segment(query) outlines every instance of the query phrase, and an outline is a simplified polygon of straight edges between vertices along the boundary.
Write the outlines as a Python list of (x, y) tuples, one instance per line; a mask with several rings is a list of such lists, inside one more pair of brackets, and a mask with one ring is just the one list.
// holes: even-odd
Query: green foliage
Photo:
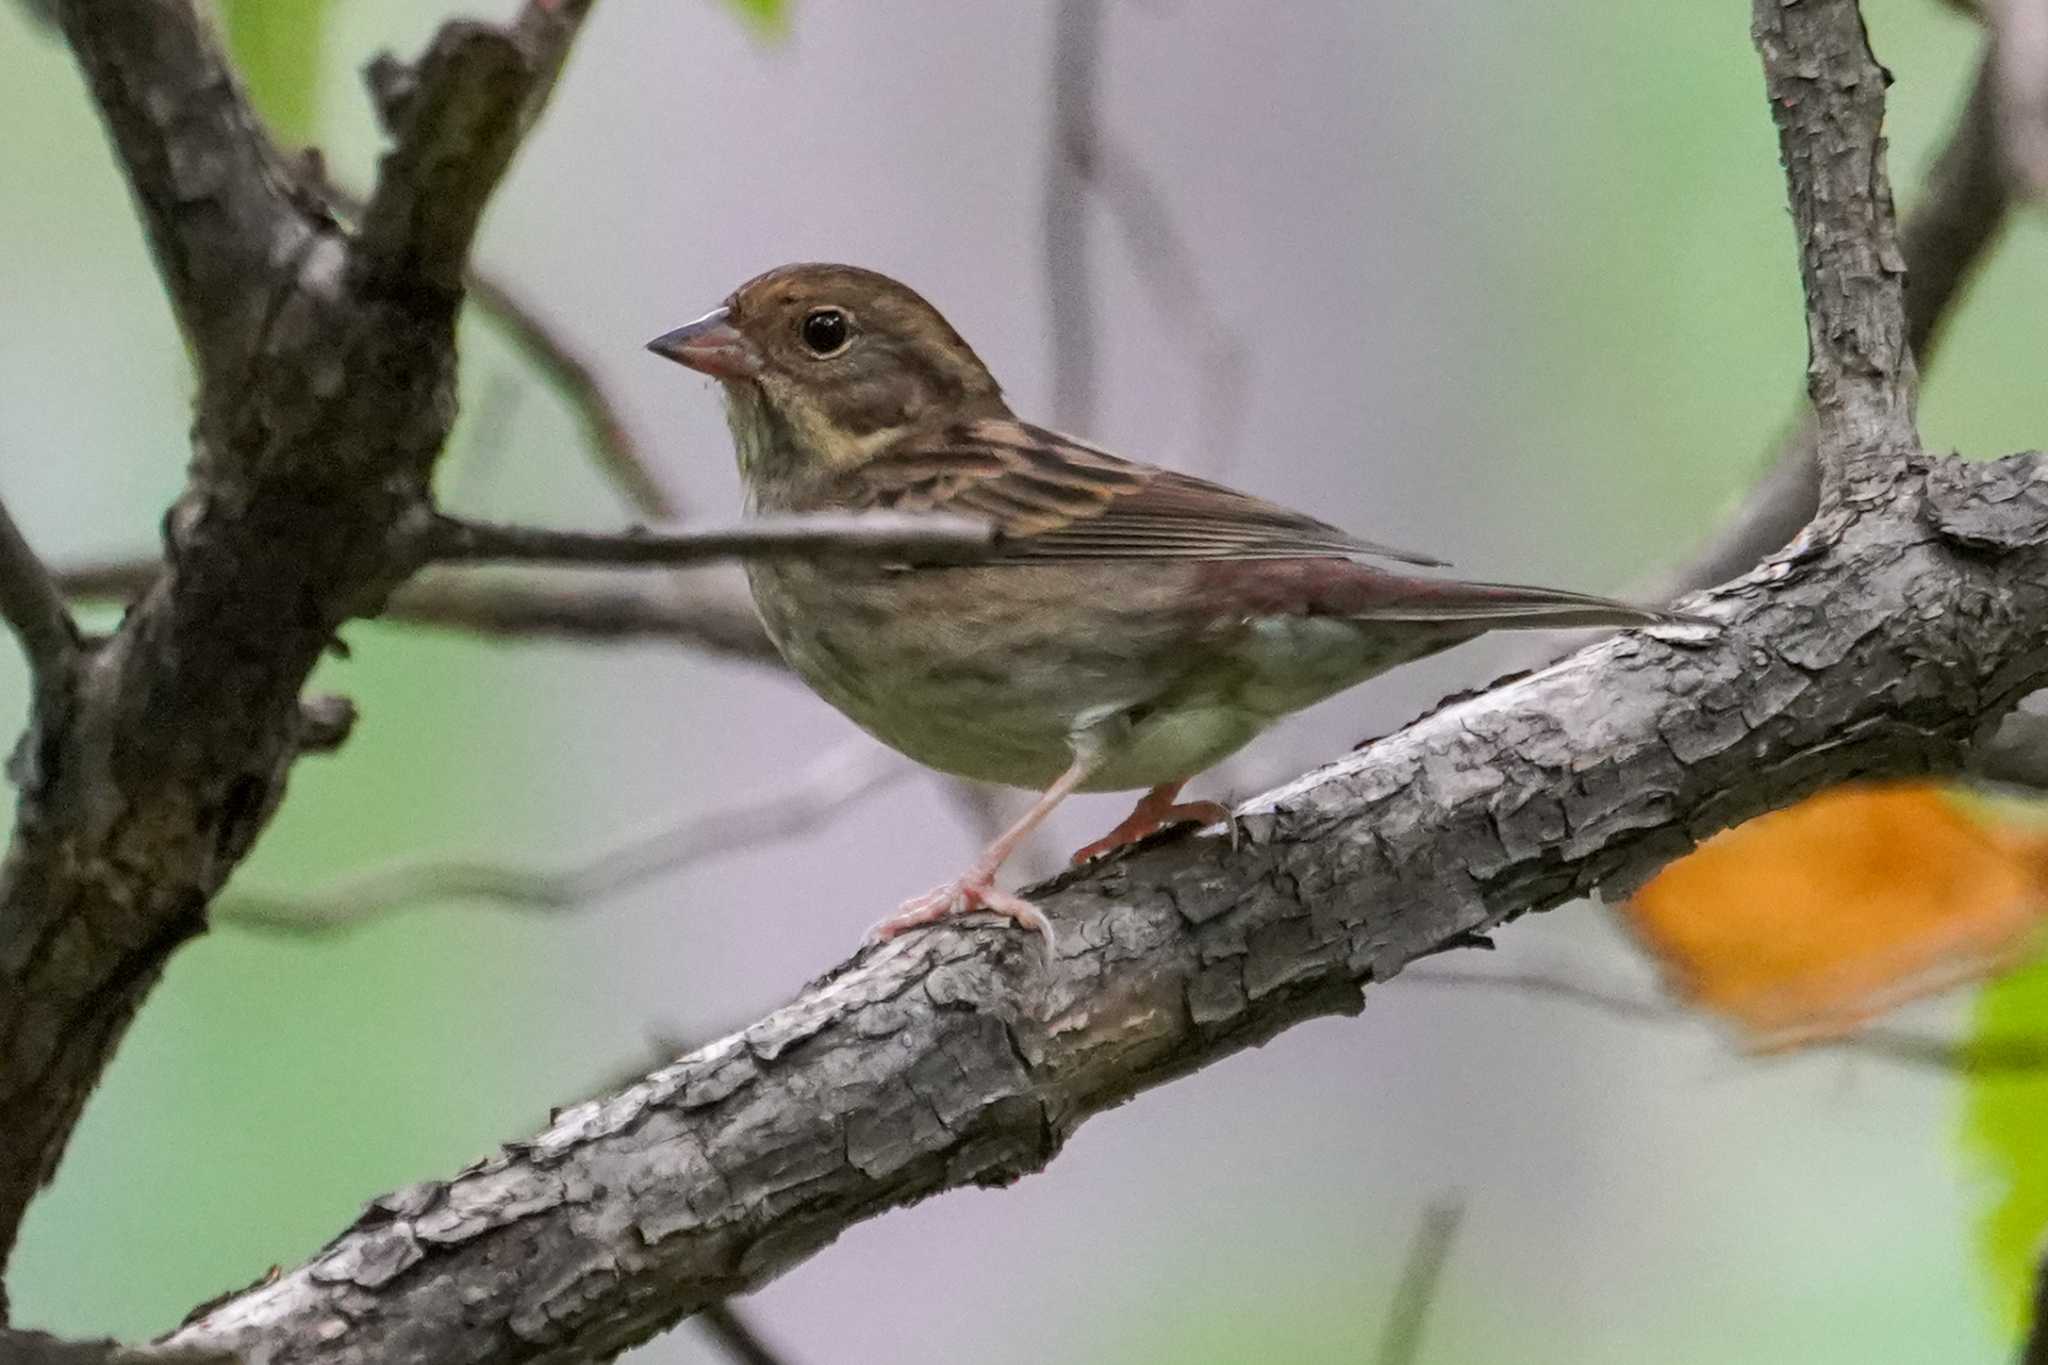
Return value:
[(257, 106), (281, 141), (302, 143), (311, 141), (318, 109), (320, 58), (328, 11), (328, 0), (220, 0), (220, 10), (231, 53)]
[[(1979, 1227), (1979, 1252), (1990, 1274), (2002, 1316), (2015, 1330), (2023, 1327), (2027, 1317), (2036, 1262), (2048, 1230), (2048, 1145), (2041, 1136), (2048, 1131), (2048, 1074), (1984, 1074), (1968, 1082), (1965, 1137), (1967, 1147), (1988, 1178), (1991, 1201)], [(2048, 1037), (2048, 960), (1985, 988), (1976, 1004), (1973, 1035), (1979, 1041)]]
[(785, 0), (724, 0), (724, 4), (761, 38), (779, 39), (787, 35), (789, 23), (789, 6)]

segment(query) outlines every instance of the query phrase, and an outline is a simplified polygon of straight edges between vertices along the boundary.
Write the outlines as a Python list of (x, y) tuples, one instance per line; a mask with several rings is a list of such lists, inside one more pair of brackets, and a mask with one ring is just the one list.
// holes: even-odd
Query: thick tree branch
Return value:
[(81, 657), (61, 723), (45, 725), (24, 772), (13, 837), (0, 870), (0, 1192), (0, 1270), (30, 1199), (54, 1168), (89, 1091), (172, 950), (206, 926), (206, 906), (277, 808), (293, 761), (339, 734), (339, 713), (301, 708), (300, 688), (344, 622), (375, 611), (418, 564), (400, 553), (432, 519), (429, 479), (454, 414), (454, 329), (461, 261), (484, 200), (542, 102), (588, 0), (533, 0), (510, 29), (460, 23), (444, 29), (417, 81), (389, 101), (399, 135), (360, 240), (336, 225), (309, 194), (302, 205), (190, 0), (79, 0), (60, 16), (113, 136), (199, 368), (190, 481), (164, 522), (165, 556), (113, 635)]
[(1181, 838), (1067, 877), (1038, 895), (1060, 927), (1061, 956), (1046, 963), (1027, 937), (997, 928), (915, 934), (850, 964), (765, 1021), (661, 1070), (623, 1093), (567, 1111), (553, 1127), (462, 1174), (392, 1194), (305, 1266), (218, 1307), (169, 1339), (175, 1344), (257, 1347), (279, 1362), (358, 1362), (410, 1355), (445, 1361), (563, 1361), (619, 1349), (715, 1299), (762, 1284), (860, 1219), (950, 1186), (1006, 1181), (1043, 1164), (1086, 1117), (1311, 1016), (1356, 1010), (1362, 987), (1513, 917), (1605, 887), (1623, 892), (1708, 833), (1846, 778), (1952, 770), (2011, 699), (2048, 679), (2048, 465), (2033, 455), (1983, 467), (1941, 461), (1898, 514), (1851, 518), (1792, 569), (1731, 584), (1703, 606), (1729, 622), (1723, 636), (1702, 646), (1627, 633), (1526, 679), (1455, 705), (1239, 810), (1239, 841)]
[(1908, 459), (1919, 447), (1914, 422), (1915, 384), (1903, 302), (1905, 264), (1897, 243), (1882, 138), (1884, 92), (1890, 78), (1871, 53), (1856, 0), (1754, 0), (1752, 33), (1764, 64), (1767, 91), (1785, 165), (1807, 307), (1808, 385), (1818, 424), (1824, 498), (1855, 503), (1882, 496), (1903, 473)]
[(394, 144), (362, 213), (358, 258), (373, 291), (412, 282), (459, 292), (471, 244), (487, 203), (545, 101), (595, 0), (528, 0), (517, 20), (508, 26), (459, 21), (445, 26), (420, 61), (408, 69), (387, 56), (371, 69), (372, 90)]
[(88, 78), (124, 169), (170, 299), (202, 369), (234, 367), (250, 356), (277, 285), (306, 249), (318, 224), (318, 213), (297, 199), (286, 171), (193, 0), (95, 0), (58, 6), (59, 21)]
[(823, 514), (759, 518), (728, 526), (658, 532), (638, 528), (621, 533), (598, 533), (470, 522), (444, 516), (427, 526), (418, 553), (422, 561), (449, 563), (528, 563), (685, 566), (734, 557), (787, 557), (821, 559), (905, 559), (926, 563), (965, 562), (982, 556), (995, 542), (995, 531), (985, 522), (940, 515), (883, 513)]

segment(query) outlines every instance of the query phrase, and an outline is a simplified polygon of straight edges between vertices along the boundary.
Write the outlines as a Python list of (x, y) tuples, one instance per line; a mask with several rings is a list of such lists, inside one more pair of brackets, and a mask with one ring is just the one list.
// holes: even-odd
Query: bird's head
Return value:
[(876, 272), (843, 265), (797, 264), (773, 270), (742, 285), (717, 309), (648, 343), (653, 352), (718, 379), (725, 388), (744, 473), (753, 479), (854, 467), (910, 430), (950, 421), (1006, 415), (999, 387), (987, 368), (939, 312), (909, 287)]

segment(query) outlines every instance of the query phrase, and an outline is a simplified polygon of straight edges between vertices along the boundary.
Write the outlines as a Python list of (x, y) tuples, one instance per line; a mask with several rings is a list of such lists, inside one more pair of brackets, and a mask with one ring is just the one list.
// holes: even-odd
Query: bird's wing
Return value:
[(1369, 557), (1430, 566), (1442, 565), (1438, 559), (1358, 539), (1328, 523), (1218, 484), (1162, 468), (1131, 462), (1063, 435), (1009, 419), (986, 419), (907, 439), (838, 477), (831, 494), (836, 506), (943, 512), (989, 519), (1002, 533), (996, 563), (1123, 559), (1239, 560), (1302, 557)]

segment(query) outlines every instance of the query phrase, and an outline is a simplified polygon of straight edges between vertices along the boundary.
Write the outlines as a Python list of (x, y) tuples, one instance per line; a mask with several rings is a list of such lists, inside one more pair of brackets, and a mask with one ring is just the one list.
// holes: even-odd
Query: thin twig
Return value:
[(709, 1304), (696, 1315), (695, 1321), (728, 1357), (742, 1365), (784, 1365), (786, 1357), (771, 1349), (728, 1300)]
[(1051, 150), (1043, 194), (1045, 270), (1052, 353), (1055, 421), (1066, 429), (1086, 432), (1096, 418), (1098, 334), (1088, 223), (1089, 192), (1098, 197), (1121, 233), (1132, 268), (1152, 303), (1194, 360), (1198, 442), (1206, 472), (1221, 475), (1239, 446), (1242, 429), (1249, 349), (1221, 316), (1166, 195), (1141, 160), (1101, 125), (1098, 95), (1103, 8), (1099, 0), (1063, 0), (1055, 16)]
[[(743, 592), (721, 580), (680, 582), (641, 574), (447, 568), (426, 571), (393, 592), (378, 620), (452, 631), (497, 640), (565, 640), (609, 644), (637, 641), (677, 644), (748, 662), (778, 666), (782, 662)], [(134, 602), (163, 569), (159, 561), (137, 557), (58, 567), (55, 577), (67, 598)]]
[(1060, 0), (1055, 10), (1051, 134), (1043, 196), (1043, 242), (1051, 352), (1054, 420), (1062, 429), (1084, 433), (1095, 429), (1098, 333), (1087, 217), (1087, 192), (1095, 146), (1097, 80), (1103, 0)]
[[(1804, 1046), (1857, 1052), (1902, 1065), (1964, 1075), (2034, 1074), (2048, 1069), (2048, 1039), (2020, 1037), (1951, 1041), (1898, 1030), (1874, 1028), (1836, 1038), (1813, 1039)], [(1702, 1023), (1701, 1014), (1665, 1000), (1644, 998), (1545, 972), (1494, 972), (1424, 965), (1408, 968), (1399, 979), (1434, 986), (1484, 990), (1561, 1000), (1622, 1018), (1659, 1023)]]
[(1093, 161), (1091, 181), (1121, 230), (1134, 270), (1152, 302), (1195, 363), (1196, 407), (1204, 468), (1211, 474), (1222, 474), (1237, 451), (1241, 439), (1250, 350), (1222, 318), (1164, 193), (1139, 159), (1112, 137), (1104, 136)]
[(39, 687), (57, 685), (82, 648), (82, 637), (50, 573), (23, 536), (3, 500), (0, 500), (0, 611), (18, 639)]
[(677, 520), (685, 513), (681, 501), (656, 473), (657, 463), (634, 433), (620, 405), (598, 377), (593, 363), (575, 347), (533, 302), (499, 276), (472, 268), (464, 278), (468, 298), (499, 326), (508, 340), (546, 375), (575, 412), (602, 473), (619, 489), (636, 513), (658, 520)]
[(906, 762), (864, 740), (828, 753), (795, 781), (773, 791), (635, 834), (609, 849), (560, 868), (523, 868), (488, 862), (430, 861), (402, 864), (357, 876), (310, 895), (231, 893), (218, 902), (216, 918), (248, 928), (299, 935), (322, 934), (351, 929), (381, 916), (430, 903), (472, 899), (539, 913), (572, 912), (689, 864), (787, 839), (809, 831), (868, 794), (902, 781), (916, 770)]
[[(637, 437), (620, 404), (598, 376), (595, 365), (563, 333), (539, 305), (504, 278), (472, 264), (463, 273), (463, 287), (468, 301), (499, 327), (508, 341), (551, 381), (553, 387), (575, 413), (601, 471), (637, 513), (658, 520), (678, 520), (684, 515), (683, 503), (656, 473), (656, 461)], [(339, 215), (359, 221), (364, 211), (363, 196), (322, 174), (316, 188)]]
[(1436, 1199), (1424, 1210), (1413, 1237), (1398, 1286), (1387, 1317), (1376, 1359), (1378, 1365), (1413, 1365), (1419, 1357), (1423, 1329), (1439, 1291), (1444, 1267), (1465, 1213), (1464, 1197), (1455, 1194)]
[(420, 557), (423, 562), (476, 563), (480, 562), (682, 566), (735, 557), (784, 557), (822, 559), (911, 559), (926, 562), (961, 562), (979, 557), (995, 542), (995, 530), (984, 521), (941, 515), (881, 513), (822, 514), (759, 518), (728, 526), (658, 532), (637, 529), (619, 533), (598, 533), (465, 521), (445, 516), (437, 519), (426, 534)]

